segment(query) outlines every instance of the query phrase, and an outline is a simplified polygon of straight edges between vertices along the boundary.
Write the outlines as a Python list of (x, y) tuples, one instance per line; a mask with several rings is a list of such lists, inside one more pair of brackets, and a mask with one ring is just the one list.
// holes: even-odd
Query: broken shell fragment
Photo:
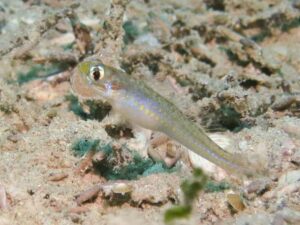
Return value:
[(7, 198), (6, 192), (4, 187), (0, 185), (0, 210), (5, 209), (8, 207)]
[[(189, 150), (188, 153), (189, 160), (193, 168), (199, 168), (203, 169), (206, 173), (211, 174), (215, 179), (220, 181), (224, 179), (228, 176), (226, 172), (221, 168), (217, 166), (211, 162), (195, 153)], [(231, 140), (231, 139), (224, 135), (220, 134), (209, 134), (209, 137), (217, 144), (222, 148), (225, 149), (230, 148), (228, 147), (232, 145)]]
[(99, 192), (101, 189), (101, 185), (96, 185), (91, 188), (81, 193), (76, 199), (76, 201), (77, 205), (81, 205), (81, 204), (90, 200), (97, 197)]
[(128, 193), (132, 192), (133, 188), (129, 183), (123, 182), (113, 182), (115, 183), (111, 183), (102, 185), (102, 190), (105, 196), (110, 196), (112, 194), (120, 194), (124, 195)]
[(227, 201), (232, 208), (237, 212), (243, 211), (245, 208), (245, 206), (242, 200), (240, 195), (235, 193), (230, 193), (228, 194), (227, 195)]
[(132, 191), (133, 189), (134, 188), (130, 185), (126, 183), (116, 183), (112, 188), (112, 190), (114, 193), (121, 194), (123, 195)]
[(100, 151), (102, 152), (98, 152), (93, 155), (92, 160), (93, 162), (98, 163), (105, 159), (106, 156), (104, 152)]

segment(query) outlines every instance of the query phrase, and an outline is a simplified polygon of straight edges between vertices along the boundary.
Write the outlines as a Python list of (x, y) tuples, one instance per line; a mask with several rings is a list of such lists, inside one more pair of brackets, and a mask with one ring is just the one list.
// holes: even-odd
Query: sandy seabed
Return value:
[[(47, 0), (11, 1), (0, 1), (0, 225), (79, 224), (137, 225), (164, 224), (164, 212), (176, 202), (181, 202), (180, 184), (190, 173), (190, 160), (182, 159), (182, 170), (172, 173), (159, 173), (141, 177), (137, 180), (127, 181), (134, 189), (128, 199), (120, 204), (111, 204), (112, 196), (99, 195), (78, 207), (75, 199), (80, 193), (96, 184), (111, 184), (93, 166), (86, 158), (75, 156), (72, 147), (77, 140), (99, 140), (117, 146), (125, 145), (137, 151), (143, 156), (147, 156), (148, 143), (144, 131), (136, 130), (128, 125), (118, 125), (116, 119), (106, 119), (111, 107), (101, 101), (92, 102), (80, 100), (81, 105), (72, 94), (69, 79), (74, 67), (83, 59), (94, 54), (99, 56), (107, 63), (121, 67), (137, 79), (141, 79), (156, 91), (170, 100), (191, 119), (211, 132), (217, 132), (230, 141), (230, 151), (241, 153), (253, 161), (261, 161), (270, 173), (269, 177), (248, 180), (229, 189), (218, 191), (202, 191), (195, 203), (190, 219), (174, 221), (175, 224), (300, 224), (300, 54), (300, 5), (298, 1), (270, 0), (219, 0), (205, 0), (127, 1), (103, 1), (89, 0), (74, 9), (72, 16), (65, 12), (74, 1), (51, 1)], [(233, 209), (228, 203), (227, 195), (233, 191), (242, 195), (245, 210)], [(158, 151), (167, 151), (166, 145)], [(211, 179), (217, 179), (217, 174), (213, 174)], [(230, 178), (226, 175), (225, 180), (230, 183)]]

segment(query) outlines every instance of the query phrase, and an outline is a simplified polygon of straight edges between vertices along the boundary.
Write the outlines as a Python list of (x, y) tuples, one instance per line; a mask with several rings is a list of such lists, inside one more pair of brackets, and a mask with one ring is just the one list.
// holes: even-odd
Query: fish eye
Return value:
[(104, 76), (104, 70), (102, 66), (94, 66), (90, 68), (90, 76), (94, 81), (98, 81), (99, 79), (101, 80)]

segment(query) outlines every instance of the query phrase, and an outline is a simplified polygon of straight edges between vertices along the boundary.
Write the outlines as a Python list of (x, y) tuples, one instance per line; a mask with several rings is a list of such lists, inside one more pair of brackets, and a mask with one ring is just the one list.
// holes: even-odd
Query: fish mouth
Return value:
[(70, 80), (72, 91), (77, 95), (84, 98), (98, 98), (99, 96), (99, 92), (101, 92), (105, 90), (105, 86), (102, 84), (100, 84), (96, 86), (89, 81), (86, 77), (83, 77), (78, 69), (76, 69), (71, 77), (71, 80)]
[(93, 84), (92, 81), (87, 82), (89, 83), (90, 88), (92, 88), (96, 89), (96, 90), (101, 92), (105, 92), (106, 88), (106, 85), (102, 83)]

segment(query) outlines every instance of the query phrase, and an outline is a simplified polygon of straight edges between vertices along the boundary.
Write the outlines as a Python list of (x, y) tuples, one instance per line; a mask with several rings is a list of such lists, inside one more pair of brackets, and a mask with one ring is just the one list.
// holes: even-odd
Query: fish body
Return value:
[(229, 172), (248, 175), (253, 175), (252, 169), (248, 167), (243, 157), (232, 154), (225, 151), (209, 138), (201, 128), (187, 118), (175, 105), (152, 89), (140, 80), (135, 79), (127, 74), (123, 71), (104, 65), (96, 60), (83, 62), (79, 64), (76, 71), (71, 80), (73, 90), (78, 94), (84, 97), (95, 97), (100, 96), (108, 101), (112, 106), (114, 110), (122, 114), (122, 116), (131, 122), (145, 128), (164, 133), (171, 138), (175, 140), (194, 152)]

